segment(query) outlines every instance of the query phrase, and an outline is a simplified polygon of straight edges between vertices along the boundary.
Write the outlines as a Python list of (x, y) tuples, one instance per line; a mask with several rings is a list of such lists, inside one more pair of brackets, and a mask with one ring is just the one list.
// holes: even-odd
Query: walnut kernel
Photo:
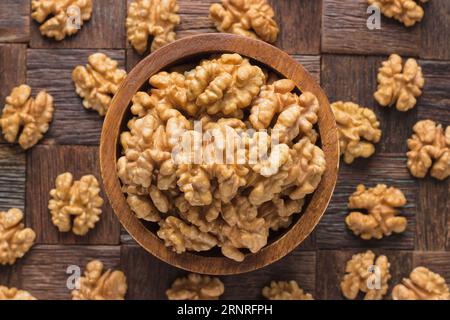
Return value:
[(35, 232), (29, 228), (25, 228), (22, 222), (23, 214), (21, 210), (13, 208), (5, 212), (0, 212), (0, 265), (4, 265), (8, 264), (11, 265), (15, 263), (17, 259), (23, 257), (29, 250), (33, 244), (36, 237)]
[(312, 295), (303, 291), (298, 285), (297, 281), (271, 281), (270, 286), (264, 287), (262, 292), (263, 296), (270, 300), (313, 300)]
[(32, 296), (29, 292), (23, 290), (19, 290), (16, 288), (10, 288), (3, 286), (0, 285), (0, 300), (37, 300), (36, 298)]
[[(369, 5), (373, 5), (378, 7), (384, 15), (390, 18), (394, 18), (402, 23), (407, 27), (410, 27), (421, 21), (424, 15), (424, 9), (413, 0), (368, 0)], [(428, 0), (420, 0), (420, 2), (424, 3), (428, 2)]]
[(217, 300), (224, 292), (224, 286), (220, 279), (218, 278), (196, 274), (191, 273), (186, 277), (176, 279), (171, 288), (166, 291), (166, 294), (169, 300)]
[[(73, 181), (73, 177), (71, 173), (67, 172), (59, 175), (56, 179), (56, 188), (50, 191), (51, 198), (49, 201), (48, 207), (51, 213), (53, 224), (57, 227), (60, 232), (68, 232), (71, 230), (77, 235), (85, 235), (89, 230), (94, 228), (96, 223), (99, 221), (102, 210), (103, 200), (100, 196), (100, 187), (96, 178), (92, 175), (86, 175), (77, 181)], [(74, 215), (73, 224), (70, 217)]]
[(86, 269), (84, 273), (84, 276), (79, 279), (79, 289), (72, 290), (72, 300), (124, 300), (127, 289), (126, 277), (122, 271), (112, 270), (103, 271), (104, 267), (102, 262), (98, 260), (93, 260), (86, 265)]
[[(44, 91), (39, 92), (35, 99), (31, 98), (31, 88), (26, 85), (21, 85), (13, 89), (11, 93), (6, 99), (6, 104), (3, 110), (0, 120), (0, 124), (5, 140), (13, 144), (19, 134), (18, 143), (24, 149), (28, 149), (35, 145), (38, 141), (42, 139), (44, 134), (48, 131), (49, 124), (52, 120), (54, 108), (53, 107), (53, 97)], [(20, 127), (24, 127), (22, 131), (19, 136)]]

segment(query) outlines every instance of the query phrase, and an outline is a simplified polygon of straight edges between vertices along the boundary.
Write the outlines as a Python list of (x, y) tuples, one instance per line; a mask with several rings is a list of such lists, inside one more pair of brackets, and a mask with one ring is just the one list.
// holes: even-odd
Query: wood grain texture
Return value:
[(5, 99), (10, 93), (13, 88), (26, 82), (26, 44), (0, 44), (0, 108), (3, 109)]
[(68, 277), (72, 274), (67, 273), (68, 266), (78, 266), (81, 270), (82, 275), (86, 265), (91, 260), (97, 259), (103, 262), (105, 269), (120, 269), (120, 246), (77, 246), (57, 245), (53, 246), (45, 245), (34, 245), (28, 253), (13, 266), (1, 267), (0, 278), (0, 284), (18, 288), (29, 291), (32, 295), (39, 299), (64, 300), (71, 299), (71, 290), (67, 286)]
[(92, 174), (100, 180), (100, 176), (98, 162), (98, 148), (85, 146), (43, 146), (34, 147), (28, 154), (27, 163), (27, 202), (26, 215), (28, 224), (37, 231), (37, 238), (36, 242), (39, 244), (88, 244), (92, 245), (107, 244), (118, 244), (120, 240), (120, 226), (108, 202), (103, 190), (100, 195), (104, 200), (104, 204), (102, 208), (102, 214), (94, 229), (90, 230), (86, 236), (76, 236), (72, 232), (62, 233), (52, 224), (50, 213), (48, 209), (49, 193), (55, 186), (55, 180), (58, 175), (65, 172), (71, 172), (76, 180), (80, 179), (83, 175)]
[(0, 211), (5, 211), (15, 207), (24, 210), (25, 206), (26, 162), (25, 152), (20, 147), (0, 144)]
[(421, 44), (419, 54), (421, 58), (436, 60), (450, 60), (450, 46), (448, 45), (448, 41), (450, 26), (450, 1), (444, 0), (436, 0), (429, 2), (423, 6), (425, 13), (424, 17), (420, 25), (421, 31)]
[(30, 38), (30, 0), (2, 0), (0, 14), (0, 42), (27, 42)]
[(96, 49), (102, 48), (105, 49), (123, 49), (125, 46), (125, 16), (126, 12), (125, 0), (97, 0), (93, 2), (93, 11), (91, 19), (85, 23), (76, 34), (66, 38), (62, 41), (58, 41), (42, 36), (39, 30), (40, 24), (32, 19), (31, 26), (31, 35), (30, 48), (73, 48)]
[[(262, 299), (261, 290), (273, 280), (280, 281), (296, 280), (303, 289), (314, 295), (315, 293), (315, 277), (316, 259), (315, 252), (304, 252), (296, 249), (293, 253), (278, 262), (266, 268), (254, 272), (236, 276), (226, 276), (220, 277), (225, 286), (225, 294), (220, 298), (225, 300), (230, 299), (246, 300), (253, 299)], [(121, 255), (121, 267), (127, 275), (129, 286), (127, 297), (130, 299), (167, 299), (165, 292), (172, 284), (176, 278), (185, 276), (188, 274), (181, 270), (170, 266), (152, 256), (140, 247), (132, 245), (123, 245)]]
[(90, 54), (97, 52), (102, 52), (118, 62), (120, 68), (124, 68), (125, 64), (125, 52), (122, 50), (102, 50), (98, 51), (94, 50), (62, 49), (30, 49), (27, 53), (27, 79), (28, 83), (33, 89), (34, 95), (40, 90), (45, 90), (54, 97), (54, 104), (55, 108), (54, 117), (49, 129), (44, 138), (40, 143), (47, 144), (98, 145), (103, 119), (96, 111), (90, 110), (86, 110), (82, 105), (82, 100), (77, 94), (71, 77), (73, 69), (78, 65), (86, 65)]
[[(335, 55), (323, 55), (322, 61), (321, 83), (331, 103), (339, 100), (346, 101), (351, 101), (373, 110), (380, 122), (380, 128), (382, 131), (381, 141), (376, 145), (378, 152), (389, 153), (406, 152), (407, 148), (406, 141), (410, 136), (411, 127), (416, 123), (418, 108), (415, 108), (407, 112), (400, 112), (393, 107), (380, 107), (372, 96), (378, 87), (377, 78), (378, 70), (382, 62), (387, 59), (387, 56), (365, 56)], [(421, 99), (420, 97), (417, 104), (421, 105)]]
[(333, 53), (364, 54), (368, 54), (372, 55), (397, 53), (417, 56), (420, 52), (421, 28), (420, 23), (411, 28), (406, 28), (400, 23), (392, 19), (387, 18), (382, 15), (380, 30), (369, 30), (367, 27), (367, 20), (369, 16), (366, 12), (368, 7), (367, 0), (323, 0), (322, 19), (322, 52)]
[[(358, 160), (350, 166), (343, 163), (341, 165), (337, 187), (329, 206), (325, 214), (316, 230), (317, 245), (319, 249), (364, 248), (400, 249), (413, 250), (415, 242), (417, 194), (418, 190), (416, 183), (411, 179), (405, 164), (407, 158), (402, 154), (385, 154), (377, 153), (373, 157), (363, 160)], [(404, 193), (407, 200), (407, 205), (400, 210), (400, 215), (406, 217), (408, 222), (407, 230), (401, 234), (394, 234), (379, 240), (373, 239), (369, 241), (360, 238), (354, 235), (352, 231), (348, 229), (345, 223), (345, 217), (352, 211), (347, 208), (348, 199), (351, 194), (356, 191), (356, 186), (361, 183), (368, 187), (373, 187), (378, 183), (399, 188)]]
[[(365, 252), (367, 250), (356, 250), (334, 251), (324, 250), (317, 253), (317, 262), (316, 281), (317, 285), (316, 294), (318, 299), (339, 300), (345, 299), (341, 292), (340, 284), (345, 274), (345, 269), (347, 261), (351, 259), (353, 254)], [(390, 263), (390, 273), (392, 277), (389, 282), (389, 288), (388, 293), (383, 298), (389, 301), (393, 285), (398, 283), (411, 269), (413, 257), (411, 251), (398, 251), (371, 249), (376, 255), (375, 259), (380, 255), (386, 255)], [(364, 295), (360, 293), (357, 299), (362, 299)]]
[[(280, 259), (300, 244), (312, 231), (320, 219), (327, 205), (335, 186), (338, 167), (338, 145), (336, 123), (324, 92), (302, 66), (285, 53), (263, 42), (225, 34), (210, 35), (206, 34), (178, 41), (162, 48), (146, 58), (132, 71), (124, 81), (112, 102), (106, 117), (102, 132), (100, 151), (101, 170), (106, 190), (112, 206), (127, 231), (147, 250), (159, 258), (175, 266), (195, 272), (211, 274), (235, 274), (255, 270)], [(141, 223), (131, 211), (122, 192), (116, 169), (118, 141), (122, 124), (127, 121), (126, 116), (129, 104), (136, 91), (155, 73), (169, 65), (175, 65), (187, 57), (203, 56), (212, 52), (235, 52), (268, 66), (282, 75), (293, 80), (301, 91), (309, 91), (316, 96), (321, 107), (318, 113), (318, 130), (321, 136), (321, 142), (327, 165), (320, 184), (312, 196), (308, 206), (304, 208), (301, 216), (288, 232), (277, 238), (257, 253), (248, 254), (244, 262), (238, 263), (221, 256), (186, 253), (182, 255), (176, 254), (165, 247), (161, 240)]]

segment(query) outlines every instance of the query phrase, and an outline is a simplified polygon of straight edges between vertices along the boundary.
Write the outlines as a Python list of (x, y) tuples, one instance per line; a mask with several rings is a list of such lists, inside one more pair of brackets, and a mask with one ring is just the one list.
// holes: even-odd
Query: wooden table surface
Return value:
[[(406, 142), (416, 121), (429, 118), (450, 126), (450, 0), (433, 0), (425, 6), (425, 19), (413, 28), (406, 28), (398, 22), (382, 17), (382, 30), (369, 31), (366, 26), (366, 0), (271, 0), (282, 31), (276, 45), (291, 54), (313, 74), (325, 90), (331, 101), (342, 100), (354, 101), (374, 110), (381, 122), (383, 136), (374, 156), (366, 160), (358, 160), (350, 166), (342, 164), (338, 184), (330, 206), (317, 229), (299, 248), (277, 263), (258, 271), (237, 276), (222, 277), (226, 287), (224, 299), (261, 299), (261, 288), (271, 280), (297, 280), (302, 287), (319, 299), (342, 299), (338, 286), (347, 261), (353, 253), (369, 249), (387, 255), (391, 263), (391, 288), (416, 266), (423, 265), (441, 274), (450, 284), (450, 247), (449, 180), (414, 179), (406, 168)], [(86, 64), (89, 54), (99, 51), (105, 52), (129, 70), (142, 58), (131, 50), (125, 37), (126, 0), (95, 0), (93, 17), (76, 35), (61, 42), (49, 41), (40, 35), (37, 23), (30, 19), (30, 0), (0, 0), (0, 100), (2, 104), (12, 88), (27, 82), (35, 92), (44, 89), (54, 96), (56, 111), (49, 131), (38, 145), (26, 152), (0, 140), (0, 210), (19, 207), (26, 212), (25, 223), (37, 232), (37, 242), (30, 252), (13, 266), (0, 266), (0, 285), (15, 286), (29, 291), (39, 299), (69, 299), (70, 293), (66, 286), (68, 265), (84, 266), (90, 259), (99, 258), (109, 267), (123, 269), (128, 279), (128, 299), (164, 299), (165, 291), (176, 277), (186, 273), (153, 258), (137, 245), (121, 228), (109, 205), (104, 205), (102, 218), (95, 229), (83, 238), (61, 233), (52, 225), (47, 207), (49, 190), (54, 186), (54, 179), (60, 172), (71, 171), (77, 177), (91, 172), (100, 178), (98, 166), (98, 147), (102, 121), (98, 114), (84, 110), (71, 82), (71, 72), (76, 65)], [(364, 241), (354, 236), (345, 226), (344, 219), (348, 213), (346, 200), (360, 182), (370, 187), (380, 182), (399, 187), (405, 194), (409, 204), (401, 211), (408, 219), (407, 232), (375, 241)], [(425, 88), (416, 108), (406, 113), (401, 113), (393, 109), (381, 109), (371, 97), (376, 88), (377, 68), (393, 52), (418, 58), (426, 80)], [(208, 18), (208, 7), (217, 0), (179, 0), (182, 22), (177, 30), (179, 37), (205, 32), (216, 32)]]

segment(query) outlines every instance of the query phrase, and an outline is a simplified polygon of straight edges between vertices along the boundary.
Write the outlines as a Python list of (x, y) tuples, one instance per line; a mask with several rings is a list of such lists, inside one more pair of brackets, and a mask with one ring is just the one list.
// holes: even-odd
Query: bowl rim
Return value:
[[(336, 185), (339, 163), (338, 131), (333, 113), (326, 95), (319, 85), (300, 63), (283, 51), (265, 42), (230, 34), (201, 34), (181, 39), (167, 45), (147, 56), (135, 66), (121, 84), (110, 105), (103, 124), (100, 145), (100, 169), (106, 194), (115, 213), (126, 230), (137, 243), (154, 256), (171, 265), (189, 271), (203, 274), (220, 275), (237, 274), (256, 270), (279, 260), (300, 245), (316, 226), (326, 210)], [(120, 139), (121, 128), (133, 96), (148, 80), (154, 74), (169, 66), (186, 59), (201, 55), (227, 52), (240, 54), (270, 67), (289, 79), (293, 80), (302, 92), (309, 91), (316, 95), (320, 104), (318, 126), (327, 166), (319, 186), (312, 195), (308, 204), (302, 211), (300, 218), (280, 237), (254, 254), (246, 254), (244, 262), (237, 262), (223, 256), (204, 256), (188, 252), (177, 254), (164, 245), (163, 241), (140, 221), (131, 210), (122, 191), (116, 168), (117, 162), (117, 149)]]

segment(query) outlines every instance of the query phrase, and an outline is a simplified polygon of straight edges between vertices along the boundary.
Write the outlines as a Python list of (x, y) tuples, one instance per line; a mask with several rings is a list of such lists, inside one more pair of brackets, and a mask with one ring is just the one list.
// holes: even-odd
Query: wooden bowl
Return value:
[[(286, 53), (264, 42), (227, 34), (204, 34), (179, 40), (164, 47), (143, 59), (129, 74), (112, 101), (105, 119), (101, 136), (100, 153), (101, 173), (106, 191), (113, 209), (124, 227), (135, 240), (150, 253), (169, 264), (196, 273), (219, 275), (236, 274), (255, 270), (270, 264), (282, 258), (298, 246), (313, 230), (318, 223), (327, 207), (336, 184), (339, 159), (337, 126), (326, 96), (320, 87), (306, 70)], [(207, 252), (199, 254), (188, 252), (181, 254), (176, 254), (169, 248), (132, 213), (121, 190), (121, 183), (117, 175), (116, 164), (121, 149), (119, 139), (121, 131), (128, 120), (130, 103), (133, 96), (148, 80), (154, 74), (178, 63), (184, 63), (190, 59), (209, 54), (227, 52), (238, 53), (271, 68), (287, 78), (294, 80), (301, 91), (309, 91), (317, 96), (321, 107), (318, 114), (318, 124), (321, 140), (321, 144), (327, 163), (327, 168), (317, 189), (310, 198), (299, 219), (283, 234), (267, 245), (256, 254), (247, 253), (244, 262), (236, 262), (220, 255), (214, 255)]]

